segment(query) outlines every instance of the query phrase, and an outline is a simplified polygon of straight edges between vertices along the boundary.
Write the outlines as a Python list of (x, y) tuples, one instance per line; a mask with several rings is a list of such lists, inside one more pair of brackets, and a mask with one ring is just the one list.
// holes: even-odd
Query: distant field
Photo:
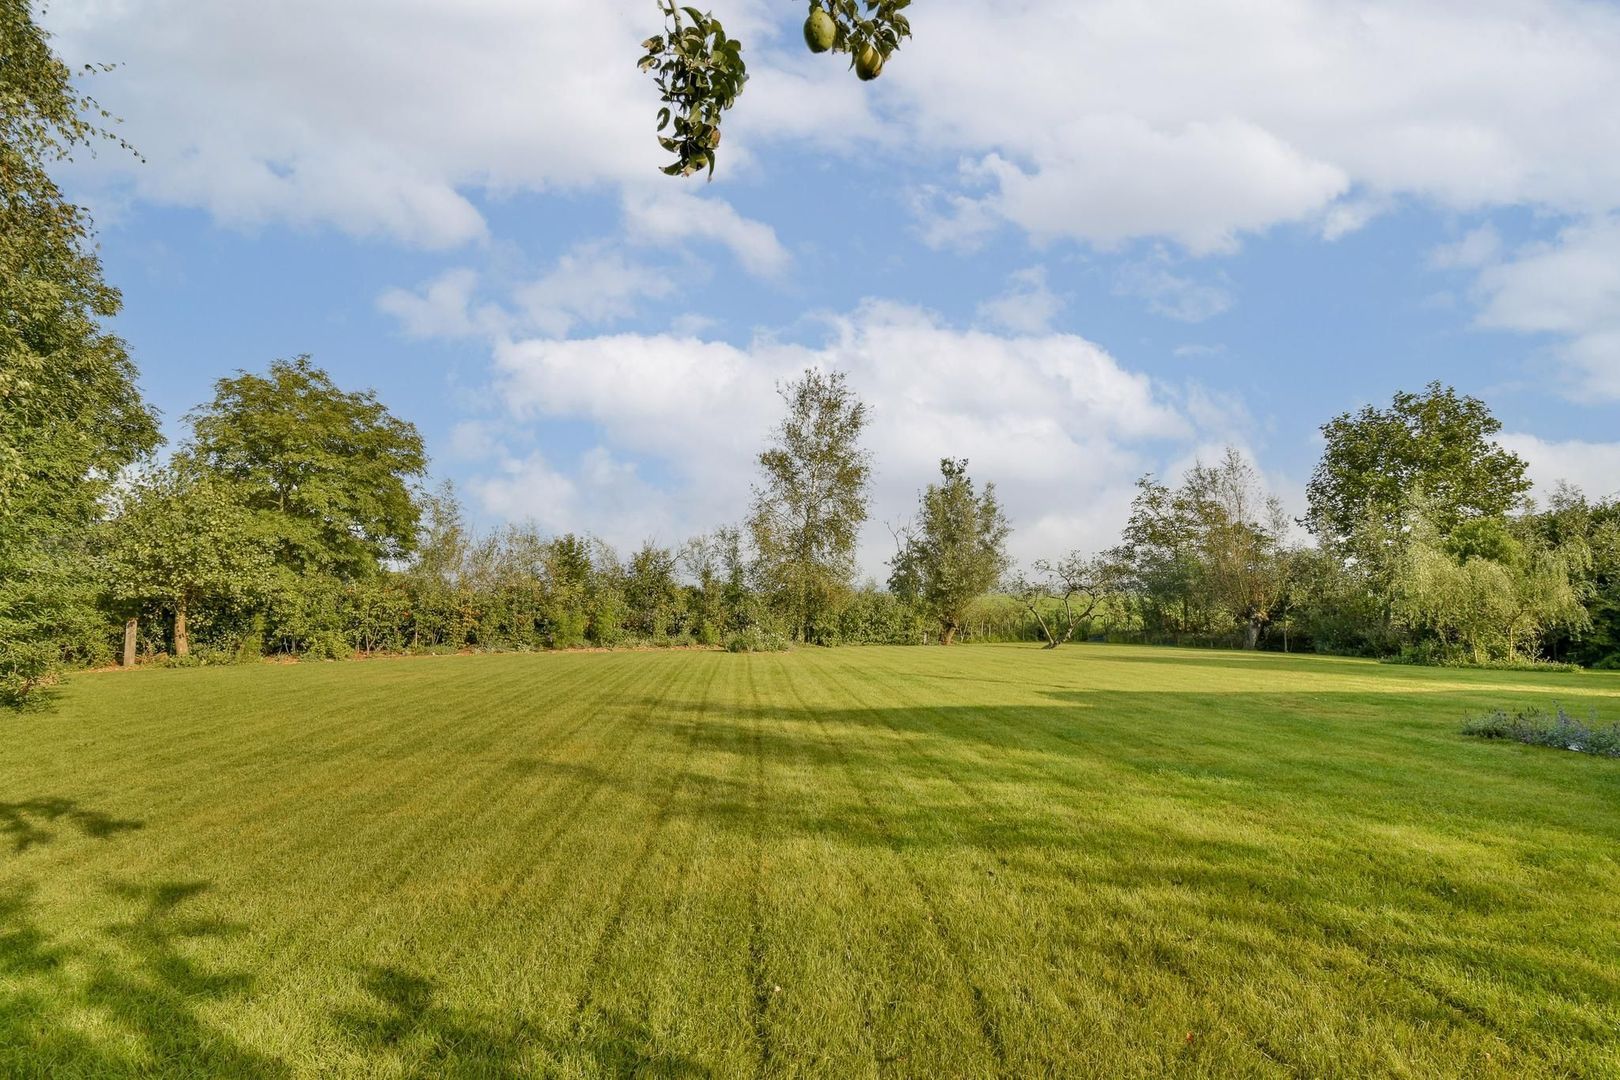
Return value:
[(782, 655), (676, 653), (510, 655), (88, 675), (71, 680), (55, 713), (0, 721), (0, 1076), (186, 1076), (1493, 1076), (1620, 1076), (1620, 761), (1461, 738), (1466, 713), (1554, 700), (1620, 720), (1620, 676), (1459, 673), (1325, 659), (1083, 645), (811, 650)]

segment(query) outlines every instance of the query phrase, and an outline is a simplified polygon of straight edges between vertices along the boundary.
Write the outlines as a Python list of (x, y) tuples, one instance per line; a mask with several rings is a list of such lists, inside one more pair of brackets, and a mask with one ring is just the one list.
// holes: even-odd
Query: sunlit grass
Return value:
[(0, 755), (0, 1073), (9, 1076), (1031, 1076), (1620, 1075), (1620, 761), (1463, 738), (1465, 715), (1542, 703), (1620, 719), (1620, 676), (1433, 671), (1338, 660), (1114, 647), (984, 646), (794, 652), (492, 656), (79, 676), (51, 714), (8, 718)]

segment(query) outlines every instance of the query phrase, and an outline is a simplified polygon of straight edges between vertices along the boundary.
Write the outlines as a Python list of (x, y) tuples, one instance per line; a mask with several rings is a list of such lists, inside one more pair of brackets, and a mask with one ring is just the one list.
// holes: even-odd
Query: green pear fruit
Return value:
[(855, 67), (858, 77), (863, 81), (870, 81), (878, 77), (881, 72), (884, 62), (883, 56), (872, 45), (866, 45), (857, 55), (855, 61)]
[(822, 53), (828, 51), (835, 41), (837, 28), (834, 21), (827, 11), (817, 7), (810, 13), (804, 25), (804, 38), (809, 49), (814, 53)]

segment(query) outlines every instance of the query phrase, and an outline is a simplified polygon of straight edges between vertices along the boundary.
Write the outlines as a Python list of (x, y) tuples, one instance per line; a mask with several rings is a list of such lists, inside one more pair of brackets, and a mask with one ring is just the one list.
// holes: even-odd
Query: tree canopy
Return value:
[(21, 698), (46, 680), (68, 645), (68, 628), (85, 617), (93, 596), (84, 548), (100, 497), (119, 470), (158, 444), (156, 420), (142, 401), (125, 344), (104, 325), (120, 309), (120, 294), (104, 281), (87, 212), (65, 199), (49, 168), (109, 134), (100, 125), (110, 118), (93, 100), (75, 91), (72, 72), (55, 54), (24, 0), (0, 0), (0, 698)]
[(798, 640), (809, 640), (820, 618), (834, 610), (839, 593), (848, 586), (855, 573), (854, 554), (859, 531), (866, 518), (871, 470), (870, 456), (859, 441), (868, 422), (867, 407), (855, 395), (842, 372), (825, 373), (812, 369), (779, 390), (788, 412), (774, 431), (771, 445), (757, 457), (762, 480), (755, 488), (748, 524), (762, 585), (786, 618), (788, 627)]
[(1465, 520), (1503, 515), (1520, 504), (1530, 487), (1524, 460), (1492, 440), (1502, 426), (1484, 402), (1434, 382), (1421, 393), (1398, 392), (1387, 410), (1366, 406), (1356, 414), (1343, 413), (1322, 426), (1325, 449), (1309, 483), (1306, 523), (1323, 542), (1341, 546), (1370, 535), (1392, 536), (1413, 494), (1422, 492), (1433, 525), (1443, 537)]
[(1111, 555), (1142, 605), (1144, 619), (1173, 634), (1206, 632), (1235, 623), (1242, 628), (1244, 647), (1253, 648), (1286, 596), (1290, 571), (1289, 521), (1275, 495), (1267, 491), (1254, 467), (1230, 446), (1217, 465), (1196, 462), (1174, 489), (1147, 476), (1140, 479), (1122, 541)]
[(265, 376), (246, 372), (217, 381), (212, 401), (188, 414), (194, 431), (183, 455), (231, 485), (243, 505), (268, 518), (267, 529), (276, 536), (278, 561), (291, 570), (329, 573), (347, 579), (373, 573), (381, 561), (403, 558), (414, 544), (421, 513), (415, 487), (426, 471), (425, 446), (415, 426), (392, 415), (372, 391), (344, 392), (307, 356), (273, 362)]
[(967, 460), (946, 458), (940, 464), (942, 479), (921, 492), (916, 519), (900, 533), (900, 549), (891, 565), (890, 589), (903, 599), (919, 604), (940, 623), (942, 644), (952, 644), (971, 604), (996, 586), (1009, 565), (1005, 547), (1010, 529), (992, 483), (977, 491), (967, 471)]
[(1591, 623), (1582, 601), (1581, 571), (1589, 566), (1589, 556), (1583, 544), (1572, 542), (1554, 546), (1533, 533), (1518, 538), (1500, 519), (1482, 518), (1466, 522), (1444, 538), (1420, 508), (1409, 521), (1409, 541), (1404, 545), (1393, 583), (1393, 604), (1396, 614), (1414, 628), (1431, 635), (1433, 658), (1442, 662), (1462, 658), (1475, 663), (1517, 659), (1550, 628), (1584, 631)]
[(174, 650), (179, 657), (189, 654), (188, 616), (206, 602), (244, 604), (263, 596), (270, 586), (272, 563), (270, 538), (263, 536), (253, 515), (237, 501), (236, 493), (212, 476), (182, 466), (149, 471), (124, 493), (111, 525), (106, 564), (106, 585), (114, 601), (155, 604), (166, 609), (172, 618)]

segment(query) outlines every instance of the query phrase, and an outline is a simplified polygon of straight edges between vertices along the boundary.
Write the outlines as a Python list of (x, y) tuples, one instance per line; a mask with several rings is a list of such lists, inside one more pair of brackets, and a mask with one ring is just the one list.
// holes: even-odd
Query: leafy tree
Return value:
[(1386, 620), (1387, 597), (1376, 592), (1361, 567), (1347, 562), (1335, 553), (1313, 545), (1293, 552), (1290, 559), (1289, 607), (1300, 636), (1317, 652), (1353, 655), (1385, 655), (1397, 652), (1404, 638), (1402, 629)]
[(470, 537), (453, 484), (446, 481), (435, 491), (422, 496), (419, 501), (418, 533), (413, 545), (412, 574), (447, 583), (454, 582), (464, 572), (467, 562)]
[(624, 597), (628, 613), (628, 629), (636, 636), (646, 639), (663, 639), (677, 632), (684, 613), (684, 596), (676, 577), (677, 553), (648, 541), (632, 556), (625, 568)]
[(396, 576), (379, 576), (375, 578), (345, 584), (343, 591), (345, 607), (348, 615), (346, 631), (355, 648), (366, 653), (378, 651), (396, 651), (405, 647), (410, 619), (411, 598), (404, 579)]
[(1474, 663), (1482, 663), (1504, 650), (1506, 641), (1505, 626), (1513, 606), (1512, 583), (1506, 566), (1476, 557), (1460, 563), (1436, 544), (1414, 543), (1405, 551), (1395, 583), (1395, 611), (1414, 626), (1433, 634), (1443, 648), (1460, 644)]
[(693, 637), (699, 644), (712, 645), (721, 643), (726, 634), (742, 629), (746, 625), (748, 593), (745, 561), (742, 556), (740, 533), (733, 527), (724, 527), (711, 534), (691, 538), (680, 550), (679, 563), (691, 583), (687, 605)]
[[(273, 569), (264, 612), (267, 640), (276, 650), (308, 659), (334, 660), (348, 657), (354, 649), (346, 637), (345, 582), (334, 576), (317, 572), (296, 572), (277, 564)], [(263, 525), (262, 518), (256, 518), (255, 524)]]
[(468, 628), (476, 619), (465, 588), (474, 540), (466, 525), (453, 486), (447, 483), (420, 498), (421, 511), (413, 558), (401, 575), (411, 601), (408, 611), (408, 642), (411, 647), (457, 645), (464, 642)]
[(175, 655), (183, 657), (190, 653), (188, 618), (207, 602), (245, 603), (261, 598), (270, 586), (273, 563), (267, 542), (257, 533), (255, 517), (235, 500), (234, 492), (214, 478), (188, 469), (172, 467), (149, 472), (126, 493), (112, 522), (112, 545), (106, 561), (106, 581), (115, 600), (160, 606), (172, 615), (172, 639)]
[(1389, 409), (1364, 408), (1357, 414), (1343, 413), (1321, 428), (1327, 446), (1309, 484), (1306, 524), (1321, 541), (1364, 558), (1377, 557), (1397, 533), (1409, 497), (1416, 491), (1424, 492), (1431, 522), (1443, 539), (1466, 520), (1501, 516), (1521, 503), (1530, 486), (1524, 460), (1491, 440), (1502, 426), (1483, 402), (1434, 381), (1423, 393), (1397, 392)]
[(1289, 522), (1278, 500), (1266, 490), (1253, 468), (1235, 449), (1229, 447), (1218, 465), (1195, 464), (1175, 490), (1148, 477), (1141, 478), (1121, 544), (1113, 553), (1128, 581), (1147, 628), (1179, 635), (1191, 632), (1229, 632), (1235, 623), (1242, 630), (1244, 647), (1253, 648), (1286, 598), (1292, 554), (1287, 545)]
[(926, 643), (928, 629), (933, 619), (893, 592), (868, 583), (854, 591), (839, 611), (837, 639), (841, 644), (907, 644)]
[[(658, 143), (676, 159), (661, 170), (669, 176), (687, 176), (707, 169), (712, 176), (723, 113), (734, 105), (748, 78), (740, 40), (728, 37), (718, 19), (693, 7), (679, 5), (675, 0), (658, 0), (666, 30), (644, 41), (638, 68), (653, 75), (663, 104), (658, 113)], [(890, 56), (910, 34), (909, 20), (901, 13), (911, 0), (811, 0), (803, 32), (806, 45), (813, 53), (847, 53), (851, 67), (863, 82), (877, 78)]]
[(1076, 551), (1058, 560), (1040, 560), (1034, 563), (1034, 575), (1017, 574), (1004, 587), (1034, 618), (1048, 649), (1054, 649), (1070, 640), (1079, 626), (1089, 620), (1099, 607), (1120, 590), (1122, 578), (1118, 564), (1104, 555), (1088, 557)]
[(758, 456), (764, 483), (755, 486), (748, 528), (756, 554), (756, 570), (764, 588), (786, 616), (796, 640), (809, 640), (822, 618), (832, 616), (839, 595), (854, 577), (854, 552), (859, 530), (866, 518), (871, 455), (859, 445), (868, 418), (867, 409), (849, 387), (844, 374), (808, 370), (797, 380), (779, 389), (788, 412), (774, 432), (772, 445)]
[(612, 547), (597, 537), (588, 541), (591, 554), (591, 571), (586, 599), (588, 617), (587, 636), (589, 641), (597, 646), (611, 647), (622, 642), (628, 634), (627, 619), (630, 613), (625, 598), (626, 570)]
[(552, 540), (547, 550), (544, 567), (548, 588), (548, 625), (550, 629), (550, 642), (553, 648), (573, 647), (585, 644), (590, 620), (590, 603), (594, 573), (592, 554), (589, 543), (571, 533)]
[(1121, 544), (1111, 553), (1123, 576), (1123, 583), (1141, 610), (1144, 627), (1176, 636), (1208, 628), (1210, 620), (1196, 548), (1197, 526), (1193, 508), (1183, 492), (1178, 492), (1148, 475), (1139, 479)]
[(267, 375), (244, 373), (217, 381), (213, 401), (189, 414), (194, 433), (184, 455), (230, 483), (244, 505), (262, 515), (278, 538), (278, 562), (297, 573), (320, 572), (351, 580), (374, 572), (381, 560), (396, 560), (408, 555), (416, 538), (421, 510), (413, 487), (427, 467), (423, 443), (414, 425), (393, 416), (371, 392), (342, 392), (307, 356), (273, 362)]
[(486, 647), (498, 643), (517, 648), (534, 648), (542, 644), (547, 596), (542, 570), (548, 542), (531, 524), (511, 525), (472, 544), (464, 581), (474, 586), (480, 599), (474, 606), (471, 643)]
[(1243, 628), (1245, 649), (1256, 648), (1261, 634), (1286, 595), (1290, 562), (1287, 547), (1288, 520), (1277, 497), (1265, 491), (1254, 468), (1230, 446), (1218, 466), (1194, 465), (1183, 485), (1183, 501), (1190, 509), (1194, 529), (1193, 546), (1208, 597)]
[(1437, 642), (1442, 659), (1454, 648), (1474, 664), (1537, 655), (1543, 634), (1553, 627), (1584, 628), (1588, 620), (1577, 579), (1587, 560), (1585, 549), (1573, 543), (1555, 547), (1533, 538), (1528, 543), (1511, 536), (1506, 521), (1481, 519), (1468, 523), (1444, 539), (1421, 505), (1412, 514), (1393, 586), (1394, 613)]
[(0, 0), (0, 703), (19, 703), (50, 679), (73, 627), (92, 617), (94, 592), (86, 544), (101, 499), (113, 475), (158, 443), (156, 422), (141, 400), (124, 343), (103, 326), (121, 308), (120, 294), (103, 280), (88, 213), (67, 201), (48, 169), (108, 134), (99, 124), (109, 119), (105, 111), (73, 88), (73, 73), (54, 53), (25, 0)]
[(919, 604), (940, 622), (942, 645), (952, 644), (970, 604), (993, 588), (1007, 569), (1006, 540), (1010, 530), (991, 483), (978, 493), (967, 473), (967, 460), (941, 460), (942, 482), (929, 485), (920, 496), (917, 520), (901, 532), (901, 548), (891, 565), (890, 589), (902, 599)]
[(1539, 542), (1557, 548), (1580, 547), (1588, 557), (1577, 577), (1590, 623), (1583, 629), (1552, 627), (1547, 636), (1548, 651), (1556, 658), (1591, 666), (1620, 669), (1620, 499), (1590, 501), (1577, 489), (1562, 485), (1552, 496), (1546, 509), (1523, 519), (1524, 529)]
[(1308, 486), (1308, 510), (1304, 522), (1327, 550), (1344, 562), (1347, 573), (1373, 601), (1371, 614), (1356, 636), (1375, 652), (1396, 648), (1406, 635), (1396, 609), (1398, 576), (1413, 569), (1406, 548), (1413, 538), (1408, 526), (1409, 511), (1418, 504), (1438, 544), (1467, 522), (1500, 517), (1521, 504), (1530, 486), (1524, 461), (1491, 440), (1502, 426), (1483, 402), (1435, 382), (1421, 393), (1397, 392), (1389, 409), (1366, 407), (1356, 414), (1343, 413), (1322, 427), (1326, 447)]

